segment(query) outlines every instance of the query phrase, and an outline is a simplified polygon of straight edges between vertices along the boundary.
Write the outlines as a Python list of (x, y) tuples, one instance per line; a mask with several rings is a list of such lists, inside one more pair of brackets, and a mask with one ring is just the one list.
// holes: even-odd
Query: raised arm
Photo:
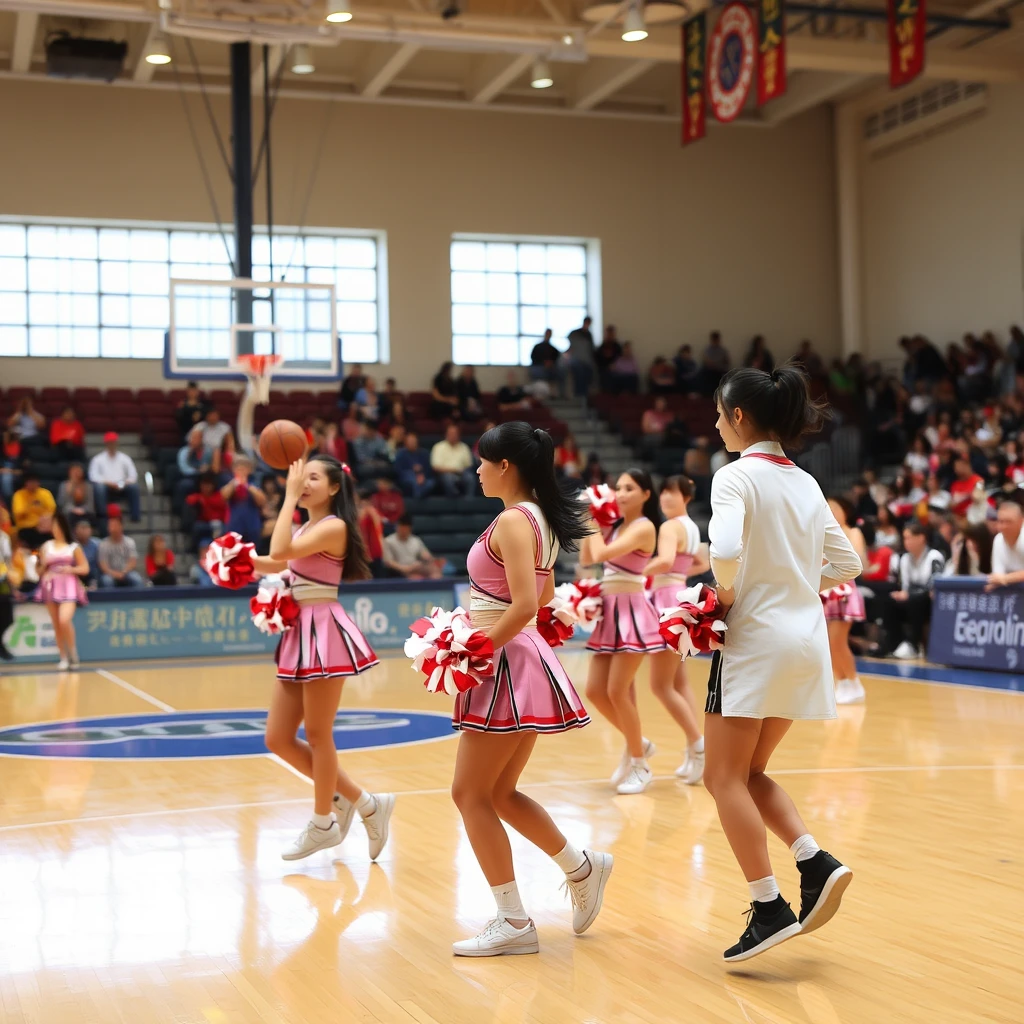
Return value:
[(656, 531), (653, 523), (645, 519), (638, 519), (621, 531), (619, 535), (611, 543), (606, 543), (600, 534), (592, 535), (586, 539), (586, 553), (591, 565), (601, 563), (634, 551), (653, 552), (656, 546)]

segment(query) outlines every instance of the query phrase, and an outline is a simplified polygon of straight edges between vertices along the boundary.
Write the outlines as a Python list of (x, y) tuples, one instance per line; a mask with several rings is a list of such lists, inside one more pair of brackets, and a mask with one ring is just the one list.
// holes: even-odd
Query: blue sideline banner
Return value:
[(941, 577), (935, 580), (928, 657), (933, 662), (959, 667), (1005, 671), (1015, 671), (1024, 661), (1024, 588), (1018, 586), (998, 589), (990, 593), (985, 592), (983, 578)]

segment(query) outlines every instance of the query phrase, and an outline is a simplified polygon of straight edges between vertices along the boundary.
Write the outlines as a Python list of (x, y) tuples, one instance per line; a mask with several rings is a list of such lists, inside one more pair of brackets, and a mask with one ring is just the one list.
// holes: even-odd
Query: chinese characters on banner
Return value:
[(759, 51), (758, 74), (758, 105), (762, 106), (771, 100), (785, 94), (787, 87), (784, 0), (759, 0)]
[(706, 129), (706, 95), (705, 90), (706, 68), (706, 16), (703, 12), (682, 26), (682, 97), (683, 121), (682, 144), (686, 145), (704, 138)]
[(890, 57), (890, 86), (895, 89), (910, 83), (922, 73), (924, 67), (926, 18), (925, 0), (888, 0), (888, 26)]

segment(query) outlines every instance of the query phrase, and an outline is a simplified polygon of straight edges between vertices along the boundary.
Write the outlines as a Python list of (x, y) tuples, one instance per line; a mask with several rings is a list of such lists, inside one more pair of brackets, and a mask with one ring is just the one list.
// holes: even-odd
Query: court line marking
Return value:
[(93, 670), (96, 674), (122, 688), (137, 697), (165, 712), (171, 713), (176, 711), (176, 709), (155, 697), (136, 687), (105, 669), (98, 668)]
[[(189, 814), (308, 804), (308, 797), (303, 797), (207, 806), (118, 813), (0, 826), (0, 833), (22, 831), (61, 826)], [(929, 772), (934, 771), (1024, 771), (1024, 764), (993, 764), (989, 765), (909, 765), (782, 769), (773, 771), (772, 776), (793, 775)], [(520, 789), (585, 786), (608, 783), (607, 776), (598, 778), (567, 780), (562, 779), (523, 783)], [(394, 792), (396, 797), (436, 796), (449, 794), (450, 786)], [(654, 775), (654, 781), (677, 781), (677, 776), (671, 775)], [(310, 782), (306, 777), (300, 775), (303, 781)]]

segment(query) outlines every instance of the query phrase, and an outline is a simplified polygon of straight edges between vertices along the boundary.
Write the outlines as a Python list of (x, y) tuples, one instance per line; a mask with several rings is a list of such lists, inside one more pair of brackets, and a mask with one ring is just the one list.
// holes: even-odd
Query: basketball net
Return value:
[(240, 405), (236, 427), (236, 435), (240, 447), (251, 455), (255, 455), (254, 414), (256, 405), (269, 405), (270, 387), (274, 369), (283, 362), (283, 356), (276, 354), (240, 354), (237, 360), (248, 380), (246, 392)]

